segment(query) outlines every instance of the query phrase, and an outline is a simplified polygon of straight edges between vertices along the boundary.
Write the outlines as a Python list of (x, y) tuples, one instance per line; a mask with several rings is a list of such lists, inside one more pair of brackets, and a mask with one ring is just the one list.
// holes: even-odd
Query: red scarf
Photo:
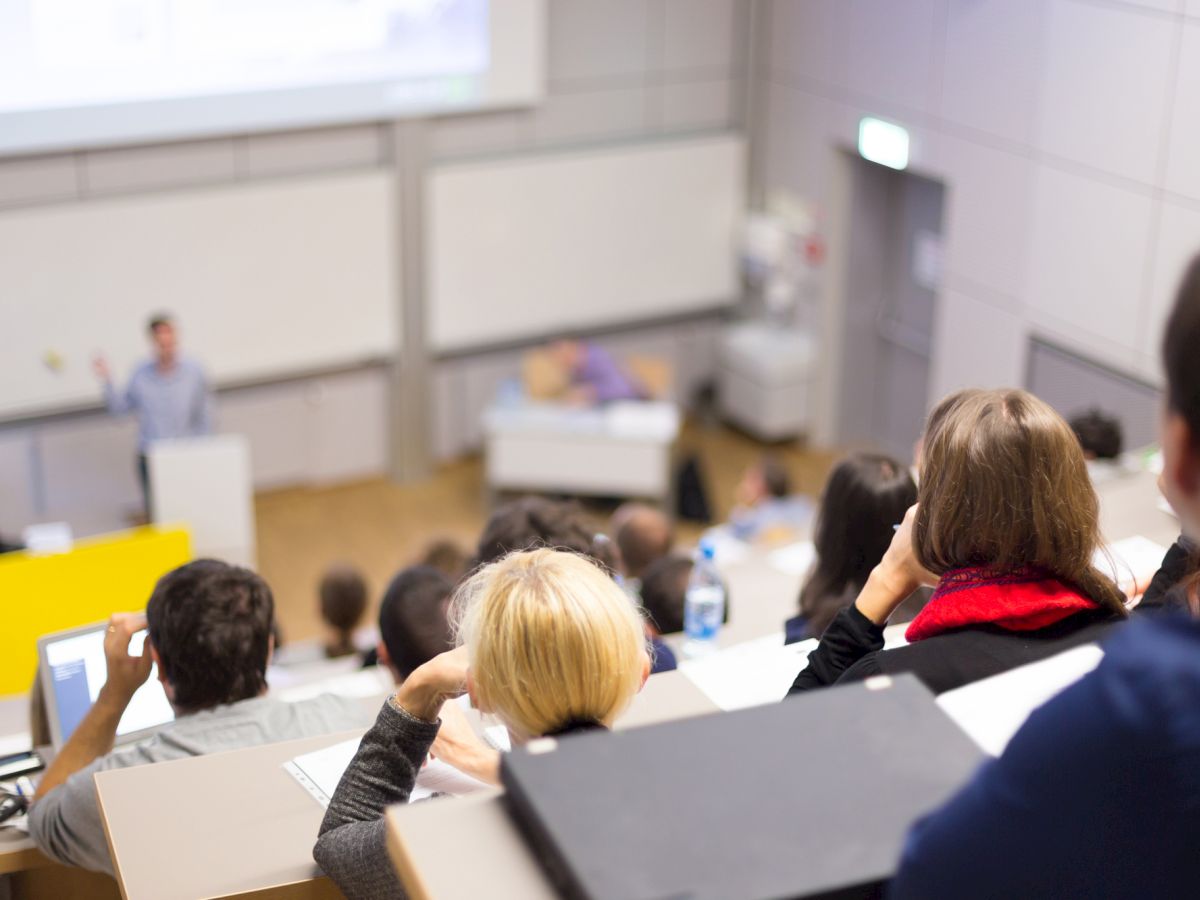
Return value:
[(1053, 624), (1081, 611), (1098, 609), (1097, 603), (1042, 571), (1026, 568), (1000, 575), (987, 567), (969, 567), (950, 571), (943, 575), (930, 601), (912, 621), (906, 631), (906, 640), (914, 642), (951, 630), (971, 625), (990, 624), (1014, 631), (1033, 631)]

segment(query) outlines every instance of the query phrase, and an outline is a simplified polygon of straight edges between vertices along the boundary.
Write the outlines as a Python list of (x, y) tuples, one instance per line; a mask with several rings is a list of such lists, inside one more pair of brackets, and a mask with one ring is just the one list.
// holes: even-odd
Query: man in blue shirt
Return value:
[[(1200, 620), (1179, 615), (1142, 618), (1125, 626), (1105, 645), (1105, 657), (1095, 671), (1035, 712), (1008, 745), (1001, 757), (985, 765), (958, 795), (914, 827), (888, 895), (895, 898), (985, 897), (1180, 897), (1200, 895), (1200, 854), (1195, 831), (1200, 819)], [(1164, 338), (1163, 359), (1167, 377), (1166, 408), (1161, 431), (1164, 491), (1189, 535), (1200, 531), (1200, 255), (1187, 270)], [(1200, 597), (1200, 581), (1195, 574), (1183, 586), (1194, 614)]]
[(146, 459), (148, 447), (157, 440), (206, 435), (212, 433), (212, 396), (204, 371), (198, 363), (179, 354), (176, 324), (166, 315), (158, 315), (149, 320), (148, 329), (153, 349), (153, 358), (142, 363), (135, 369), (124, 391), (120, 393), (114, 386), (109, 366), (102, 355), (94, 360), (94, 370), (103, 384), (106, 406), (112, 414), (136, 413), (139, 427), (137, 464), (148, 520), (150, 516), (150, 496)]

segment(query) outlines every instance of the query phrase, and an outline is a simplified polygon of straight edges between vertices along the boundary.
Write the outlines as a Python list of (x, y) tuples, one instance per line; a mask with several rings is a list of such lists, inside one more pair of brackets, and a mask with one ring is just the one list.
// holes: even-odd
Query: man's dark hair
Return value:
[(213, 559), (202, 559), (183, 565), (163, 576), (156, 585), (146, 607), (149, 638), (159, 656), (162, 673), (173, 688), (175, 707), (191, 712), (255, 697), (265, 691), (274, 609), (273, 596), (266, 582), (257, 573)]
[(1068, 422), (1080, 443), (1086, 456), (1097, 459), (1110, 460), (1119, 457), (1123, 449), (1123, 433), (1119, 420), (1102, 412), (1098, 409), (1094, 408), (1075, 416)]
[(670, 519), (660, 509), (639, 503), (630, 503), (618, 508), (612, 519), (614, 529), (613, 536), (620, 554), (624, 573), (631, 578), (640, 578), (649, 566), (669, 553), (675, 542), (674, 526)]
[(1193, 440), (1197, 445), (1195, 449), (1200, 450), (1200, 254), (1190, 263), (1177, 293), (1175, 305), (1167, 324), (1163, 344), (1163, 360), (1167, 378), (1167, 401), (1171, 410), (1181, 415), (1188, 425)]
[(642, 577), (640, 592), (643, 607), (652, 625), (662, 634), (670, 634), (682, 631), (684, 627), (684, 604), (687, 585), (693, 566), (692, 560), (685, 555), (673, 554), (657, 561), (647, 568)]
[(174, 324), (174, 320), (172, 316), (166, 313), (156, 313), (149, 318), (147, 324), (147, 332), (152, 335), (162, 326), (169, 326)]
[[(687, 555), (677, 553), (661, 558), (646, 569), (641, 581), (640, 594), (643, 608), (652, 625), (662, 634), (670, 634), (683, 631), (685, 599), (689, 580), (693, 567), (693, 560)], [(725, 585), (725, 599), (723, 622), (728, 622), (730, 610), (729, 586)]]
[(442, 572), (430, 566), (420, 565), (404, 569), (393, 578), (382, 599), (379, 616), (379, 631), (392, 665), (403, 680), (417, 668), (442, 652), (453, 648), (454, 644), (448, 617), (448, 611), (453, 584)]
[(771, 455), (765, 455), (760, 462), (760, 469), (764, 486), (768, 494), (774, 498), (785, 498), (791, 494), (791, 480), (786, 468), (779, 459)]
[(337, 642), (325, 648), (328, 656), (343, 656), (354, 652), (352, 632), (359, 624), (367, 608), (368, 592), (364, 577), (357, 568), (344, 564), (339, 564), (328, 569), (322, 577), (318, 590), (321, 616), (325, 623), (337, 633)]
[(525, 497), (503, 505), (492, 514), (479, 541), (472, 569), (494, 562), (511, 552), (546, 547), (573, 552), (595, 561), (610, 573), (615, 569), (615, 555), (607, 538), (596, 533), (577, 503), (538, 497)]

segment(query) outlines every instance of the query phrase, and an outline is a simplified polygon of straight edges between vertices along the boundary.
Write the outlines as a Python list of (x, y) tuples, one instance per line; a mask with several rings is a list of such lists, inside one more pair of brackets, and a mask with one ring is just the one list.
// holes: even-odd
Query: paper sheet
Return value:
[(1043, 660), (984, 679), (940, 695), (936, 701), (954, 721), (988, 753), (997, 757), (1034, 710), (1094, 669), (1103, 657), (1103, 652), (1097, 645), (1085, 645)]
[(807, 656), (819, 643), (814, 639), (784, 646), (781, 633), (735, 645), (703, 658), (683, 661), (678, 668), (722, 710), (735, 710), (779, 701), (784, 697), (796, 676), (807, 663)]
[(1159, 568), (1168, 548), (1141, 535), (1136, 535), (1114, 542), (1095, 554), (1092, 565), (1113, 578), (1124, 593), (1131, 598), (1143, 593)]
[[(360, 739), (355, 738), (312, 753), (304, 754), (284, 763), (284, 767), (297, 781), (323, 808), (327, 808), (337, 786), (359, 747)], [(429, 798), (437, 793), (459, 795), (486, 789), (488, 785), (439, 760), (431, 758), (418, 774), (415, 786), (409, 798), (409, 803)]]
[(785, 546), (770, 552), (767, 557), (768, 564), (773, 568), (785, 574), (799, 576), (805, 576), (812, 566), (816, 558), (815, 548), (811, 541), (802, 541)]

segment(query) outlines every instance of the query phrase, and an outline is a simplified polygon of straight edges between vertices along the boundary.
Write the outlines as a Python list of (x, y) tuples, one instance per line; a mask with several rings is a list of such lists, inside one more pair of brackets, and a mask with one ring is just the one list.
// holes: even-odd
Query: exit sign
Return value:
[(901, 171), (907, 167), (909, 159), (909, 135), (907, 130), (899, 125), (872, 117), (865, 117), (860, 120), (858, 136), (858, 152), (865, 159)]

